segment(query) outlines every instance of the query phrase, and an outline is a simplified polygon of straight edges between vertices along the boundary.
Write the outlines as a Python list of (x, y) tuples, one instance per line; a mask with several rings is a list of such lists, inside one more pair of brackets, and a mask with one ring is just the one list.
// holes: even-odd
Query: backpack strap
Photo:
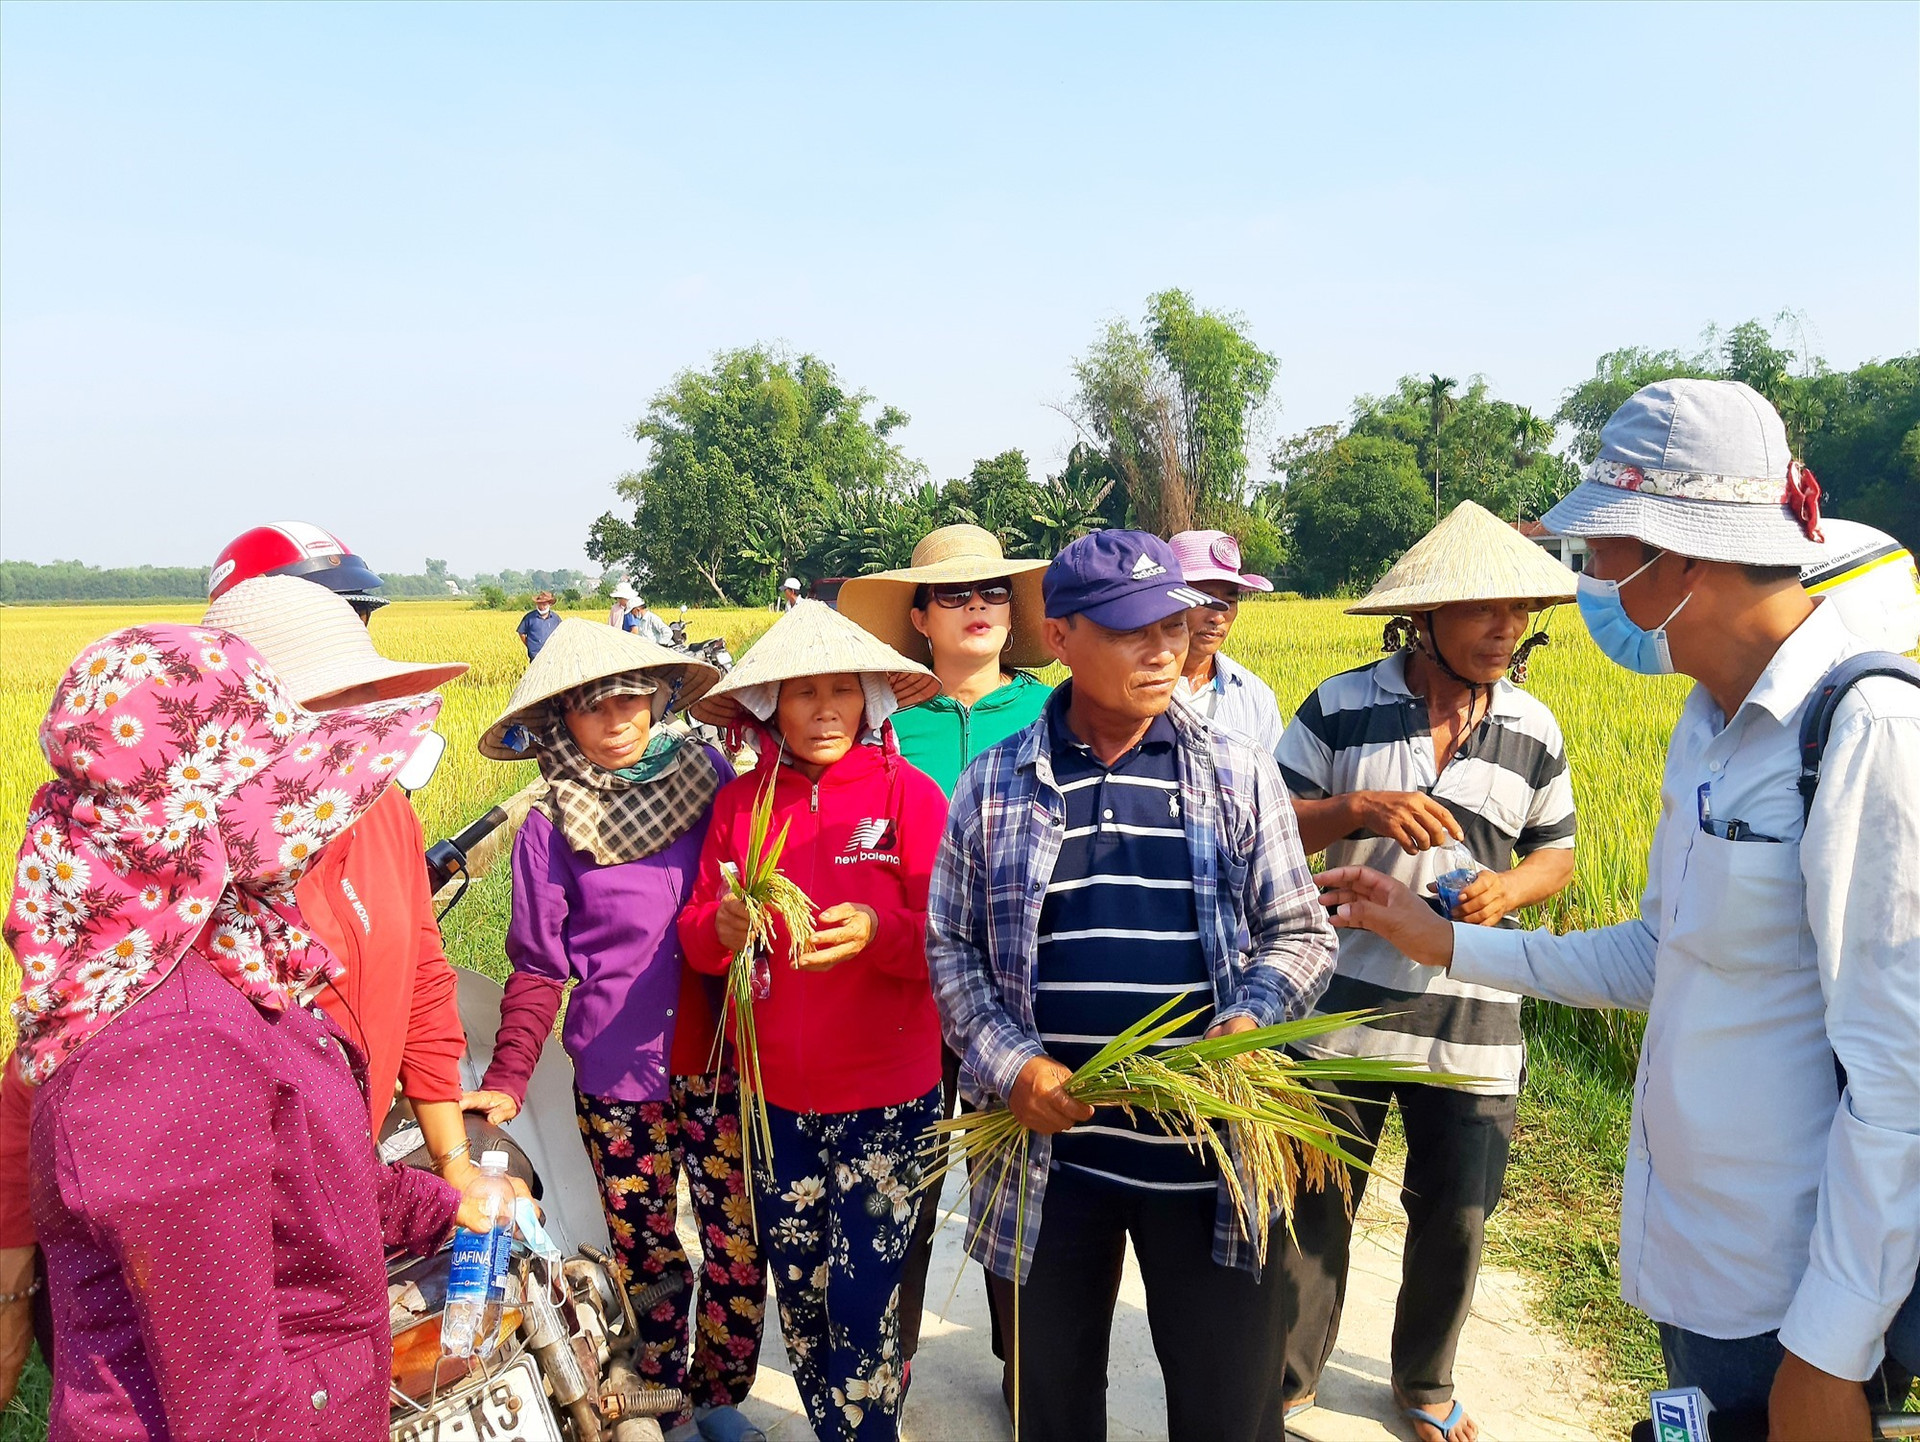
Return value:
[(1803, 805), (1803, 820), (1809, 815), (1821, 774), (1823, 758), (1837, 709), (1849, 691), (1867, 677), (1888, 676), (1920, 687), (1920, 665), (1898, 653), (1872, 650), (1843, 659), (1824, 676), (1812, 692), (1803, 715), (1799, 740), (1800, 771), (1798, 785)]

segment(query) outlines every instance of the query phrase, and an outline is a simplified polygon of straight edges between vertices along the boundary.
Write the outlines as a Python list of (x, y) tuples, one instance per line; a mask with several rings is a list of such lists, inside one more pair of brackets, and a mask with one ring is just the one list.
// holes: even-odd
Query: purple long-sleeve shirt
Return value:
[(202, 960), (191, 955), (138, 1004), (80, 1048), (35, 1095), (30, 1144), (33, 1213), (49, 1272), (59, 1368), (54, 1381), (49, 1442), (266, 1442), (271, 1439), (359, 1442), (385, 1437), (390, 1344), (383, 1246), (428, 1252), (445, 1236), (459, 1195), (433, 1175), (378, 1163), (356, 1065), (335, 1025), (315, 1008), (263, 1014)]
[[(483, 1085), (520, 1098), (551, 1028), (564, 983), (575, 980), (561, 1037), (581, 1090), (592, 1096), (623, 1101), (656, 1101), (666, 1098), (682, 989), (683, 955), (675, 920), (692, 888), (708, 823), (706, 817), (666, 848), (641, 860), (606, 867), (570, 847), (544, 812), (531, 811), (516, 838), (512, 858), (514, 900), (505, 946), (514, 973), (508, 980), (494, 1056)], [(724, 783), (733, 775), (726, 762), (708, 749)], [(710, 1026), (693, 1069), (700, 1069), (712, 1044)]]

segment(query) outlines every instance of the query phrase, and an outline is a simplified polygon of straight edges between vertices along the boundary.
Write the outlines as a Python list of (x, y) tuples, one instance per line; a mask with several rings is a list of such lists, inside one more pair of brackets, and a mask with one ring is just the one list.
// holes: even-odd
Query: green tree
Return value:
[(1430, 500), (1415, 449), (1404, 442), (1376, 435), (1342, 435), (1338, 426), (1321, 426), (1283, 442), (1272, 462), (1284, 478), (1284, 514), (1290, 529), (1291, 575), (1297, 587), (1313, 594), (1354, 593), (1371, 585), (1401, 552), (1428, 529)]
[(707, 370), (685, 370), (654, 396), (633, 435), (651, 448), (646, 465), (622, 478), (615, 489), (634, 508), (630, 523), (609, 511), (590, 530), (587, 553), (602, 564), (626, 564), (664, 599), (682, 600), (705, 594), (724, 602), (769, 600), (782, 574), (799, 566), (837, 495), (849, 492), (894, 495), (918, 481), (919, 468), (889, 438), (908, 418), (890, 406), (869, 420), (870, 395), (844, 389), (828, 364), (815, 357), (756, 346), (719, 353)]
[(1434, 522), (1439, 520), (1441, 504), (1441, 486), (1440, 475), (1442, 430), (1446, 421), (1453, 413), (1457, 404), (1452, 393), (1457, 381), (1450, 377), (1443, 378), (1437, 373), (1431, 373), (1422, 395), (1427, 408), (1431, 446), (1431, 464), (1433, 479)]
[(1111, 525), (1124, 524), (1124, 516), (1109, 516), (1109, 502), (1117, 490), (1119, 478), (1099, 454), (1082, 442), (1073, 446), (1063, 472), (1049, 478), (1036, 495), (1031, 536), (1035, 555), (1052, 556), (1082, 534)]
[(952, 520), (977, 525), (993, 533), (1009, 553), (1016, 553), (1027, 545), (1027, 531), (1037, 504), (1039, 492), (1031, 478), (1025, 452), (1015, 448), (988, 459), (977, 460), (965, 481), (950, 482), (945, 492)]
[(1574, 430), (1573, 450), (1581, 464), (1590, 463), (1599, 452), (1600, 433), (1607, 420), (1639, 388), (1657, 381), (1679, 377), (1716, 378), (1719, 370), (1711, 354), (1627, 347), (1600, 356), (1592, 377), (1567, 390), (1553, 419)]
[(1144, 334), (1122, 319), (1110, 322), (1073, 367), (1077, 391), (1065, 411), (1105, 457), (1123, 485), (1136, 524), (1166, 536), (1205, 521), (1215, 512), (1242, 506), (1247, 492), (1248, 446), (1256, 416), (1268, 402), (1280, 362), (1253, 343), (1243, 316), (1197, 309), (1188, 293), (1172, 288), (1148, 297)]

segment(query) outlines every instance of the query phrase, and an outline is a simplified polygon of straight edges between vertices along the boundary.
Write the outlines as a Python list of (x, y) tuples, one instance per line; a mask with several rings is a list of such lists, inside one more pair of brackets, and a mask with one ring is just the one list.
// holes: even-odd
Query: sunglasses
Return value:
[(976, 595), (986, 604), (995, 606), (1009, 604), (1011, 596), (1011, 583), (1009, 579), (997, 579), (983, 582), (930, 585), (928, 589), (931, 600), (943, 608), (956, 609), (963, 607)]

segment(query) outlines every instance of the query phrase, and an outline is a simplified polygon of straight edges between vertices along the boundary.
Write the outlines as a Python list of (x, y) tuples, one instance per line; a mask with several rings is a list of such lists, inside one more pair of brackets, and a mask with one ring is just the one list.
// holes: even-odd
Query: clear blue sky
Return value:
[(1012, 445), (1046, 470), (1065, 453), (1068, 365), (1104, 321), (1169, 284), (1244, 316), (1280, 359), (1280, 431), (1333, 420), (1404, 372), (1485, 373), (1500, 394), (1545, 411), (1611, 347), (1692, 344), (1704, 326), (1800, 309), (1827, 360), (1843, 367), (1920, 344), (1919, 6), (901, 7), (14, 5), (0, 7), (0, 555), (113, 563), (202, 563), (240, 526), (285, 515), (332, 525), (378, 566), (414, 571), (430, 553), (463, 570), (572, 564), (616, 477), (643, 459), (628, 430), (667, 378), (722, 347), (776, 339), (830, 360), (846, 381), (912, 414), (902, 439), (939, 479)]

